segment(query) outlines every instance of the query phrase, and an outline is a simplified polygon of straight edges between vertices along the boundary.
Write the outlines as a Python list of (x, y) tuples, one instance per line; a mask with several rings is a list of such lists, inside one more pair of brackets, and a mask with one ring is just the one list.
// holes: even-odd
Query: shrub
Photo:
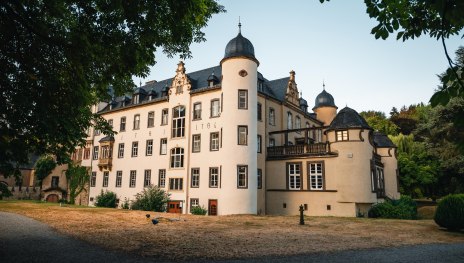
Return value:
[(435, 222), (440, 226), (446, 228), (450, 230), (456, 231), (464, 228), (464, 194), (460, 194), (456, 195), (449, 195), (443, 198), (438, 204), (437, 210), (436, 210), (434, 218)]
[(401, 219), (417, 219), (417, 205), (415, 201), (408, 196), (402, 196), (399, 200), (387, 199), (382, 203), (379, 203), (372, 206), (367, 215), (371, 218), (378, 218)]
[(196, 215), (205, 215), (207, 214), (207, 210), (202, 206), (203, 207), (197, 206), (195, 206), (191, 208), (191, 214)]
[(121, 206), (122, 209), (130, 209), (129, 199), (125, 198), (124, 201)]
[(162, 212), (166, 210), (166, 205), (169, 200), (169, 194), (164, 191), (157, 186), (151, 186), (144, 188), (142, 192), (136, 194), (135, 199), (132, 204), (131, 208), (134, 210), (153, 211), (158, 212)]
[(8, 197), (12, 196), (12, 193), (8, 190), (8, 186), (5, 184), (1, 182), (0, 183), (0, 200), (2, 200), (4, 196), (5, 198)]
[(102, 190), (100, 195), (97, 196), (95, 205), (98, 207), (103, 207), (116, 208), (117, 206), (117, 198), (116, 193), (109, 191), (102, 192), (104, 191)]

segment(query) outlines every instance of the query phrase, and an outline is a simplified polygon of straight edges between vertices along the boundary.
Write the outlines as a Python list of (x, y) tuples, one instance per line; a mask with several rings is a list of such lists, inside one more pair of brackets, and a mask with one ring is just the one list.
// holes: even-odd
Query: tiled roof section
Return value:
[(270, 81), (265, 82), (266, 85), (273, 94), (275, 96), (272, 96), (282, 102), (285, 101), (286, 91), (289, 79), (289, 77), (285, 77), (285, 78), (278, 79)]
[(348, 107), (345, 107), (339, 112), (331, 123), (328, 129), (328, 130), (341, 129), (357, 128), (368, 129), (372, 129), (361, 115), (360, 115), (354, 110)]
[[(134, 94), (138, 94), (141, 96), (138, 104), (142, 104), (151, 101), (158, 101), (162, 100), (163, 93), (163, 89), (167, 84), (170, 88), (172, 82), (172, 78), (154, 82), (136, 88), (133, 94), (126, 94), (120, 97), (114, 98), (115, 103), (113, 104), (111, 109), (116, 109), (133, 105), (132, 102), (132, 97)], [(202, 89), (208, 87), (208, 77), (214, 72), (215, 76), (222, 76), (222, 69), (220, 66), (217, 66), (190, 73), (187, 73), (192, 86), (192, 91), (198, 89)], [(99, 112), (109, 111), (110, 109), (109, 105)], [(154, 96), (150, 98), (150, 95), (154, 95)], [(110, 90), (110, 95), (112, 92)]]
[(375, 131), (373, 134), (374, 145), (379, 148), (396, 148), (396, 146), (388, 137), (388, 136), (380, 132)]

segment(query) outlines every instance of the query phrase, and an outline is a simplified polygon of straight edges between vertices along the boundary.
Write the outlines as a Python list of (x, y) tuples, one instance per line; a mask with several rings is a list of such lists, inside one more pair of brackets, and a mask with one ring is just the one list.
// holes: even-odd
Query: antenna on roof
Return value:
[(239, 21), (238, 25), (239, 29), (239, 33), (241, 33), (241, 28), (240, 15), (239, 17)]

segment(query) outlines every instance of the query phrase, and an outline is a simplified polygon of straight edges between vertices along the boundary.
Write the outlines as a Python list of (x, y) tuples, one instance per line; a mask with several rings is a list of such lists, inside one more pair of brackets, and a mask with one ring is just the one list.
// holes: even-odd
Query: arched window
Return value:
[(296, 116), (295, 123), (295, 129), (300, 129), (301, 127), (301, 120), (299, 116)]
[(183, 137), (184, 137), (185, 133), (185, 107), (183, 106), (178, 106), (174, 108), (173, 107), (172, 127), (172, 138)]
[(180, 168), (184, 167), (184, 150), (185, 149), (179, 147), (171, 149), (171, 162), (170, 167), (173, 168)]
[(287, 114), (287, 129), (293, 129), (293, 119), (292, 114), (293, 113), (289, 112)]

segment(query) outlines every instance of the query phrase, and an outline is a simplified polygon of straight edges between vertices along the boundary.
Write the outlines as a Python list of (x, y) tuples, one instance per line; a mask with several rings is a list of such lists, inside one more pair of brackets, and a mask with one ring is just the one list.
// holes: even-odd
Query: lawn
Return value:
[[(153, 257), (174, 260), (247, 258), (274, 255), (287, 255), (328, 251), (409, 245), (414, 244), (464, 242), (464, 234), (442, 230), (431, 220), (395, 220), (352, 218), (318, 217), (306, 217), (304, 226), (299, 225), (299, 218), (295, 216), (255, 216), (249, 215), (227, 216), (204, 216), (180, 215), (150, 212), (151, 217), (163, 217), (156, 226), (146, 219), (147, 212), (138, 211), (72, 206), (61, 207), (55, 204), (20, 201), (0, 201), (0, 210), (24, 215), (48, 224), (58, 231), (96, 245), (119, 251), (125, 251), (147, 257)], [(181, 220), (177, 221), (168, 220), (173, 218)]]

